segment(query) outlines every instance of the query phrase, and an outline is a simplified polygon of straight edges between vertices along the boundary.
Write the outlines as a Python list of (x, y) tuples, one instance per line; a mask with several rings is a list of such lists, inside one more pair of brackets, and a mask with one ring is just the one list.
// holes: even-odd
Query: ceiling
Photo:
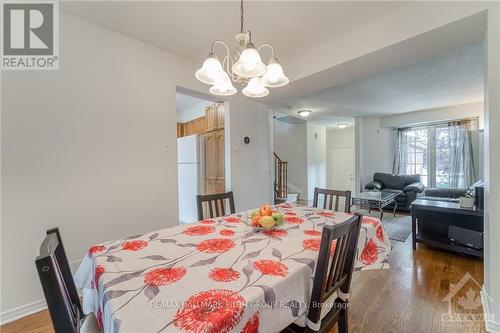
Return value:
[(204, 106), (212, 103), (211, 101), (207, 101), (207, 100), (180, 93), (176, 93), (176, 108), (177, 112), (181, 112), (183, 111), (202, 104), (204, 109)]
[(361, 116), (380, 116), (475, 102), (484, 100), (484, 74), (483, 70), (484, 48), (484, 43), (479, 43), (449, 51), (439, 56), (395, 69), (372, 75), (368, 77), (311, 93), (303, 96), (284, 100), (270, 105), (277, 112), (296, 113), (301, 109), (309, 109), (316, 113), (316, 117), (310, 117), (316, 122), (325, 123), (336, 122), (338, 117)]
[[(162, 48), (180, 56), (201, 63), (208, 53), (211, 41), (221, 39), (236, 48), (235, 34), (239, 31), (239, 1), (100, 1), (96, 2), (84, 1), (67, 1), (59, 3), (61, 10), (116, 31)], [(291, 1), (246, 1), (245, 6), (245, 30), (252, 30), (253, 40), (257, 46), (264, 43), (271, 43), (275, 48), (278, 56), (281, 60), (289, 58), (325, 41), (339, 36), (405, 5), (404, 2), (385, 2)]]

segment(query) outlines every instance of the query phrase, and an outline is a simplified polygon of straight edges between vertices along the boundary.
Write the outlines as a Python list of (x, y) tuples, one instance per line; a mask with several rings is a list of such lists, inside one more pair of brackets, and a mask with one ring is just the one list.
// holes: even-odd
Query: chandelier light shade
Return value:
[(281, 87), (285, 86), (289, 83), (289, 79), (285, 76), (282, 68), (280, 64), (278, 63), (276, 58), (272, 58), (267, 66), (267, 70), (263, 77), (263, 82), (264, 86), (272, 88)]
[(217, 58), (214, 53), (210, 53), (199, 70), (196, 71), (195, 76), (200, 82), (211, 85), (215, 84), (217, 80), (222, 79), (224, 72), (222, 66), (220, 62)]
[(232, 69), (233, 73), (240, 77), (244, 78), (249, 79), (262, 76), (266, 73), (266, 66), (262, 61), (259, 52), (256, 50), (254, 44), (250, 42), (243, 51), (240, 56), (237, 62), (233, 64)]
[(257, 77), (251, 78), (247, 85), (242, 91), (245, 96), (249, 97), (258, 98), (267, 96), (269, 94), (269, 90), (263, 85), (261, 79)]
[[(217, 40), (212, 43), (210, 52), (204, 62), (201, 68), (196, 71), (195, 76), (198, 81), (212, 86), (209, 90), (212, 94), (220, 96), (228, 96), (237, 93), (237, 89), (233, 86), (233, 82), (242, 85), (246, 85), (242, 91), (245, 96), (256, 98), (267, 96), (269, 92), (268, 88), (275, 88), (282, 87), (288, 84), (289, 80), (285, 75), (282, 67), (278, 62), (273, 46), (269, 44), (263, 44), (257, 49), (253, 43), (251, 31), (244, 32), (243, 0), (240, 2), (240, 31), (235, 37), (239, 45), (236, 51), (232, 55), (227, 44), (222, 41)], [(265, 48), (269, 48), (272, 54), (267, 66), (263, 63), (260, 51)], [(222, 62), (220, 62), (215, 52), (215, 45), (223, 45), (226, 52)]]

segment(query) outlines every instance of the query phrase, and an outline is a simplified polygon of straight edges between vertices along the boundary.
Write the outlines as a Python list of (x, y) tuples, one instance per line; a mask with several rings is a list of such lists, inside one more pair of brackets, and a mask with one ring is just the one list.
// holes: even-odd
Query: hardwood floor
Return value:
[[(482, 286), (483, 280), (483, 265), (481, 260), (439, 251), (431, 249), (419, 244), (416, 252), (412, 252), (410, 236), (405, 243), (392, 241), (393, 251), (389, 260), (391, 266), (390, 270), (370, 271), (363, 271), (354, 274), (352, 284), (350, 301), (352, 305), (349, 311), (349, 327), (351, 332), (390, 332), (485, 332), (483, 323), (468, 326), (458, 323), (453, 323), (446, 328), (443, 324), (442, 317), (448, 310), (448, 303), (442, 300), (449, 293), (451, 284), (457, 284), (467, 272)], [(46, 310), (0, 327), (0, 333), (46, 333), (53, 332), (49, 316)], [(470, 288), (477, 293), (478, 287), (472, 283), (464, 288), (466, 292)], [(481, 308), (474, 309), (474, 313), (481, 313)]]

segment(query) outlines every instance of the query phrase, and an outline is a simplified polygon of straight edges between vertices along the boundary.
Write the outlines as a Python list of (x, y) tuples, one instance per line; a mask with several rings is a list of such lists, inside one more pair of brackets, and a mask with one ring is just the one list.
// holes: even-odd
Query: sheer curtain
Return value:
[(448, 126), (450, 145), (450, 168), (449, 183), (451, 188), (469, 188), (475, 181), (475, 169), (473, 155), (473, 147), (471, 137), (471, 133), (477, 123), (469, 120), (462, 120), (464, 121), (450, 122)]
[(408, 160), (408, 153), (409, 137), (408, 135), (411, 129), (412, 128), (399, 128), (397, 131), (396, 145), (396, 149), (393, 164), (393, 174), (406, 174), (406, 168)]

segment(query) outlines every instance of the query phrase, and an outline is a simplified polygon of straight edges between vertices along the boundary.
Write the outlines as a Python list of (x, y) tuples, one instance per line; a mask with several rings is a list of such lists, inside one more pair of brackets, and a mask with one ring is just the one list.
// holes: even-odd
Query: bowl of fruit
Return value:
[(267, 204), (262, 204), (259, 209), (252, 212), (250, 218), (251, 222), (250, 224), (253, 228), (257, 229), (266, 230), (270, 230), (280, 227), (284, 222), (284, 215), (278, 212), (273, 212), (271, 206)]

